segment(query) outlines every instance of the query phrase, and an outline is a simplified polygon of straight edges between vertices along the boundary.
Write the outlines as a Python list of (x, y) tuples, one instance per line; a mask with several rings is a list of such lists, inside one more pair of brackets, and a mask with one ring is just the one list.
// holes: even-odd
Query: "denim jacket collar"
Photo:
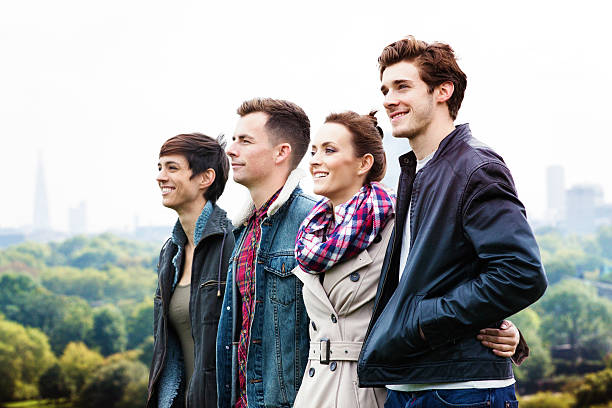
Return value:
[[(306, 172), (300, 168), (296, 168), (290, 173), (288, 178), (281, 190), (278, 197), (270, 206), (267, 212), (267, 216), (270, 217), (276, 213), (288, 200), (300, 181), (302, 179), (306, 176)], [(243, 226), (245, 222), (247, 222), (255, 210), (255, 206), (250, 198), (247, 203), (232, 220), (234, 227), (238, 227)]]

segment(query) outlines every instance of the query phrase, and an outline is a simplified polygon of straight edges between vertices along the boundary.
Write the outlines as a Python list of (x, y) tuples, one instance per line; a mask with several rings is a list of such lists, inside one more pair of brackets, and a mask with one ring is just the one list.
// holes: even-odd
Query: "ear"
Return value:
[(207, 190), (213, 183), (216, 177), (216, 173), (215, 173), (214, 169), (210, 168), (200, 174), (199, 187), (202, 190)]
[(446, 81), (436, 87), (436, 102), (443, 103), (447, 102), (451, 97), (454, 91), (454, 84), (450, 81)]
[(281, 143), (277, 145), (276, 144), (274, 154), (275, 164), (279, 165), (284, 163), (288, 163), (290, 161), (292, 149), (290, 143)]
[(367, 175), (367, 174), (373, 165), (374, 159), (372, 154), (368, 153), (361, 157), (357, 175), (358, 174), (360, 176)]

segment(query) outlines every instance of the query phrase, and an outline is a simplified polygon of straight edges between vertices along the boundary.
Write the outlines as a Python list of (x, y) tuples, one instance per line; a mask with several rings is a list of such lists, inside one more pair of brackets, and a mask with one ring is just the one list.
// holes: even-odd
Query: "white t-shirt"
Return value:
[[(461, 389), (476, 388), (480, 389), (493, 388), (500, 388), (515, 384), (515, 379), (513, 378), (502, 380), (482, 380), (445, 383), (413, 384), (387, 385), (386, 388), (396, 391), (407, 392), (412, 392), (436, 389)], [(405, 224), (400, 257), (400, 262), (399, 279), (401, 280), (402, 276), (407, 260), (410, 249), (410, 214), (411, 206), (409, 206)], [(418, 173), (431, 159), (435, 155), (435, 151), (423, 159), (417, 160), (416, 173)]]

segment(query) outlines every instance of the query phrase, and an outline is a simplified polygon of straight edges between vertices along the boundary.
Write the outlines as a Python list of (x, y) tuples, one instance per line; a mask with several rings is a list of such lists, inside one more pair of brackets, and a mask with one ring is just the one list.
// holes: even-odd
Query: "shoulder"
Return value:
[(159, 256), (157, 266), (157, 270), (159, 274), (160, 266), (170, 262), (172, 258), (175, 254), (177, 250), (177, 246), (172, 242), (172, 238), (170, 236), (161, 248)]
[(304, 193), (300, 187), (297, 187), (292, 194), (293, 198), (290, 205), (292, 211), (298, 211), (305, 212), (304, 217), (309, 213), (317, 202), (317, 200), (313, 197)]

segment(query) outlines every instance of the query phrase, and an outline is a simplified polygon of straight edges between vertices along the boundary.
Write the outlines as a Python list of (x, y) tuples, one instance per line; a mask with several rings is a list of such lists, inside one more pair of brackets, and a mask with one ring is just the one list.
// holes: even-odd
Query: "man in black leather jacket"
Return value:
[(397, 195), (397, 212), (395, 230), (386, 255), (372, 318), (358, 364), (360, 386), (386, 386), (390, 392), (385, 407), (424, 406), (469, 406), (508, 407), (517, 406), (511, 360), (495, 354), (478, 342), (475, 336), (481, 329), (499, 326), (500, 321), (533, 303), (544, 293), (547, 283), (535, 238), (527, 221), (524, 207), (518, 198), (512, 177), (502, 158), (491, 149), (474, 138), (467, 124), (455, 127), (454, 123), (464, 95), (467, 79), (457, 64), (453, 51), (448, 45), (439, 43), (430, 44), (408, 37), (386, 47), (379, 59), (384, 105), (392, 124), (393, 136), (407, 138), (413, 151), (400, 156), (401, 173)]

